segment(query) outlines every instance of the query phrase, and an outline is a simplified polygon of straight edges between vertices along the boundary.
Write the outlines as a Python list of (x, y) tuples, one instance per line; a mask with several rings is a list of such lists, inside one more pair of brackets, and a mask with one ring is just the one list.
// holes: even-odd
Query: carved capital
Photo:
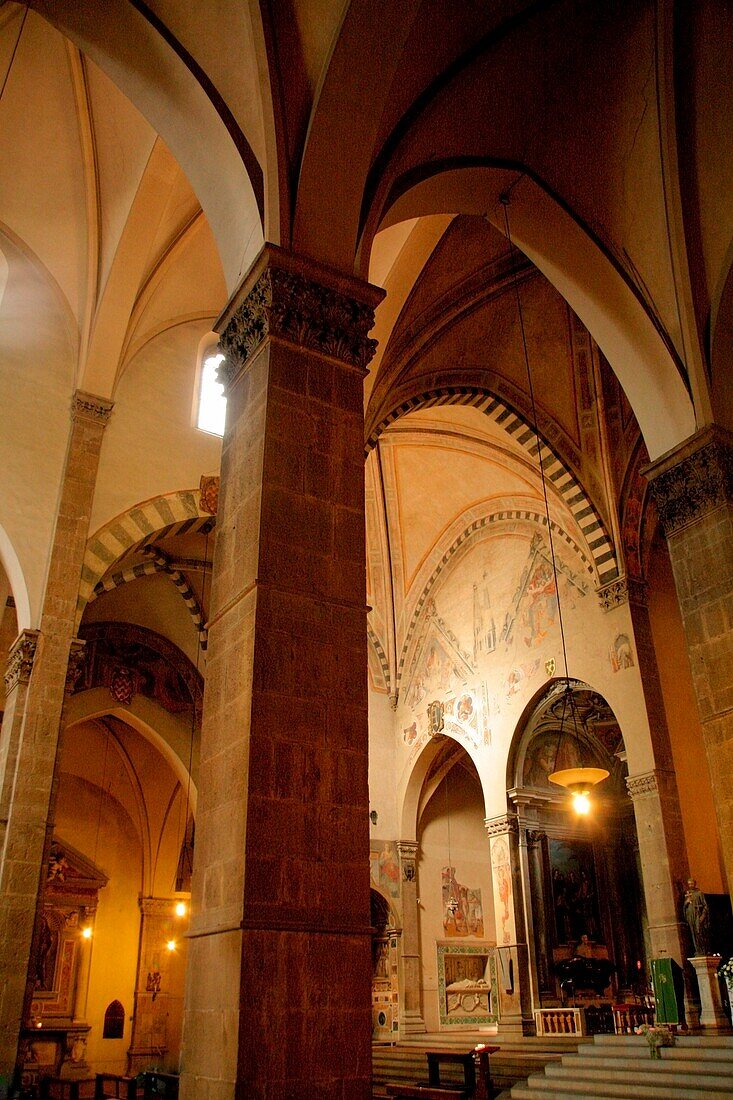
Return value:
[(518, 819), (516, 814), (506, 814), (493, 818), (486, 818), (484, 823), (487, 833), (490, 838), (502, 835), (515, 834), (518, 832)]
[(416, 877), (416, 873), (418, 846), (417, 842), (398, 841), (397, 846), (399, 855), (403, 881), (408, 882), (414, 882)]
[(629, 794), (632, 800), (656, 794), (659, 790), (657, 775), (655, 771), (640, 775), (627, 777), (626, 783)]
[(114, 403), (111, 401), (83, 391), (75, 391), (73, 402), (72, 415), (74, 420), (81, 419), (105, 426), (111, 415)]
[(84, 657), (85, 640), (78, 638), (74, 638), (71, 643), (65, 683), (65, 694), (73, 694), (82, 672)]
[(711, 426), (699, 432), (679, 448), (646, 467), (641, 471), (648, 479), (665, 534), (669, 537), (724, 504), (733, 501), (733, 437), (716, 426)]
[(219, 368), (219, 376), (226, 386), (230, 385), (266, 337), (279, 339), (332, 358), (365, 372), (376, 349), (376, 341), (368, 336), (374, 322), (374, 310), (383, 295), (378, 289), (343, 276), (268, 244), (256, 262), (242, 287), (217, 323), (221, 350), (226, 358)]
[(7, 694), (20, 683), (27, 684), (30, 678), (38, 642), (39, 631), (27, 629), (21, 632), (10, 649), (5, 676), (5, 690)]
[(541, 830), (528, 828), (525, 833), (526, 837), (527, 847), (530, 849), (539, 848), (546, 836), (545, 832)]
[(627, 580), (624, 576), (613, 580), (597, 589), (598, 600), (602, 610), (609, 611), (627, 602), (629, 597)]

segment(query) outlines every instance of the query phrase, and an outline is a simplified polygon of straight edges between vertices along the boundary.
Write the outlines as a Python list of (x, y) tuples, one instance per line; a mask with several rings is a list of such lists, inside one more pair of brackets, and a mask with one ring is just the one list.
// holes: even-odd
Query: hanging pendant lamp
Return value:
[(510, 231), (509, 216), (510, 198), (508, 192), (499, 196), (503, 209), (506, 237), (508, 241), (523, 355), (527, 378), (537, 450), (557, 607), (564, 667), (565, 688), (555, 761), (556, 765), (563, 737), (572, 724), (581, 760), (580, 766), (552, 771), (548, 776), (549, 782), (564, 787), (570, 792), (573, 808), (580, 815), (587, 815), (591, 809), (590, 793), (597, 784), (608, 778), (610, 773), (606, 769), (583, 765), (583, 740), (578, 730), (579, 714), (569, 676), (567, 653), (558, 579), (558, 575), (542, 450), (542, 443), (539, 431), (533, 381), (529, 358), (518, 277), (514, 261), (515, 249)]

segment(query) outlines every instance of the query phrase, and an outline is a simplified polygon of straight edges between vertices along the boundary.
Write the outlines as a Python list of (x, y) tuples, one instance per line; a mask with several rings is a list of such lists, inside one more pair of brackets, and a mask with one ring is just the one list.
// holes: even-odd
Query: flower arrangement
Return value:
[(673, 1046), (675, 1042), (675, 1036), (668, 1026), (664, 1025), (651, 1025), (645, 1023), (635, 1028), (635, 1033), (645, 1037), (649, 1046), (651, 1058), (661, 1058), (660, 1049), (663, 1046)]
[(729, 958), (726, 962), (719, 966), (718, 970), (718, 974), (721, 975), (728, 984), (733, 983), (733, 958)]

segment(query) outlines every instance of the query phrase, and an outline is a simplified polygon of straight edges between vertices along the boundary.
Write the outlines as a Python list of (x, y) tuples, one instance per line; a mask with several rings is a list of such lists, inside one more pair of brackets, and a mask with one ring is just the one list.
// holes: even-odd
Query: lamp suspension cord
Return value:
[(518, 276), (514, 261), (516, 250), (512, 239), (509, 222), (508, 209), (510, 202), (509, 195), (505, 193), (499, 197), (502, 204), (506, 237), (509, 245), (513, 284), (517, 306), (523, 354), (528, 384), (534, 431), (537, 446), (544, 505), (558, 613), (565, 678), (568, 688), (569, 682), (568, 664), (563, 617), (559, 591), (557, 567), (545, 474), (542, 455), (542, 442), (539, 432), (533, 380), (530, 365), (522, 307)]
[(0, 101), (1, 101), (6, 88), (20, 42), (28, 12), (28, 6), (26, 5), (21, 21), (20, 26), (16, 40), (12, 50), (10, 59), (3, 79), (2, 86), (0, 86)]

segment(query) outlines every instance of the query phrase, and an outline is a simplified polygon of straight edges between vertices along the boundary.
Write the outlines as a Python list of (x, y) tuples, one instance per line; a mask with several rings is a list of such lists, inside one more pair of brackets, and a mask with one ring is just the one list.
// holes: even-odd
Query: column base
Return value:
[(707, 1033), (729, 1034), (733, 1032), (729, 1020), (722, 1007), (717, 974), (717, 968), (720, 962), (720, 956), (697, 956), (687, 959), (695, 971), (697, 977), (701, 1004), (699, 1027)]
[(424, 1021), (420, 1013), (416, 1011), (406, 1010), (401, 1017), (399, 1023), (399, 1032), (400, 1038), (413, 1035), (425, 1034), (427, 1029)]

